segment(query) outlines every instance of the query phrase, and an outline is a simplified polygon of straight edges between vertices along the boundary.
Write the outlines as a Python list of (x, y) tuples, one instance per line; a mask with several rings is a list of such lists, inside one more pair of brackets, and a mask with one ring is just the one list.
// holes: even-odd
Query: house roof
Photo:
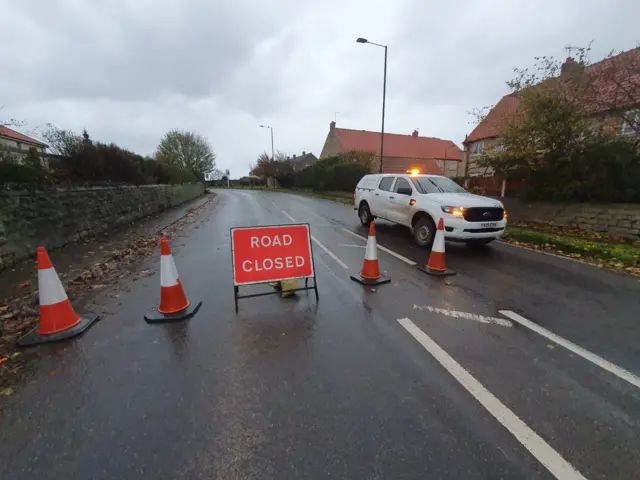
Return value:
[(10, 139), (21, 142), (30, 144), (44, 148), (49, 146), (39, 141), (20, 133), (5, 126), (0, 126), (0, 137), (10, 138)]
[[(632, 108), (640, 104), (640, 48), (635, 48), (591, 65), (584, 70), (595, 79), (589, 99), (589, 103), (586, 107), (588, 112), (593, 115), (599, 115), (615, 108), (620, 109)], [(463, 143), (467, 144), (479, 140), (495, 137), (499, 135), (500, 124), (505, 116), (514, 113), (517, 109), (520, 101), (518, 92), (504, 95), (501, 99), (467, 137)], [(568, 57), (567, 62), (574, 61)], [(554, 79), (543, 82), (554, 81)]]
[(299, 156), (295, 156), (289, 159), (293, 166), (294, 170), (301, 170), (313, 164), (319, 160), (314, 154), (309, 152)]
[[(437, 138), (384, 133), (384, 157), (399, 157), (413, 159), (444, 159), (461, 161), (462, 150), (451, 141)], [(340, 142), (343, 151), (365, 151), (380, 155), (380, 133), (362, 130), (355, 130), (339, 128), (335, 128), (334, 132)]]
[(464, 143), (473, 142), (482, 139), (490, 138), (498, 136), (501, 122), (505, 116), (515, 113), (520, 102), (517, 94), (510, 94), (502, 97), (498, 103), (492, 108), (486, 116), (474, 129), (467, 137)]

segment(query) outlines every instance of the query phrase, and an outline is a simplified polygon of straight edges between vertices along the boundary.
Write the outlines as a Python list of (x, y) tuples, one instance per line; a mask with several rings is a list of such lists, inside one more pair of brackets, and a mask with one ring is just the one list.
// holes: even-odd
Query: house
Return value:
[[(596, 121), (603, 121), (624, 134), (637, 135), (640, 118), (640, 48), (636, 48), (590, 65), (583, 70), (593, 79), (592, 88), (587, 96), (588, 100), (587, 111)], [(492, 172), (488, 169), (478, 167), (476, 161), (484, 154), (489, 154), (501, 150), (500, 129), (503, 119), (516, 112), (520, 103), (519, 91), (503, 96), (487, 115), (464, 140), (464, 176), (490, 175)], [(570, 57), (561, 66), (560, 78), (584, 66)]]
[(0, 150), (13, 153), (19, 162), (31, 150), (38, 154), (43, 155), (48, 147), (48, 145), (18, 132), (5, 126), (0, 125)]
[(290, 157), (286, 158), (291, 162), (294, 171), (300, 171), (307, 167), (312, 165), (318, 161), (318, 158), (314, 154), (303, 151), (302, 155), (298, 155), (294, 154)]
[[(406, 135), (385, 133), (382, 169), (383, 173), (404, 173), (410, 170), (419, 169), (421, 173), (444, 175), (451, 177), (462, 175), (461, 165), (462, 150), (450, 140), (419, 136), (416, 129), (411, 135)], [(379, 165), (381, 133), (371, 131), (336, 128), (336, 122), (332, 121), (321, 155), (320, 159), (352, 152), (363, 152), (375, 155), (375, 160), (372, 170), (379, 171)]]

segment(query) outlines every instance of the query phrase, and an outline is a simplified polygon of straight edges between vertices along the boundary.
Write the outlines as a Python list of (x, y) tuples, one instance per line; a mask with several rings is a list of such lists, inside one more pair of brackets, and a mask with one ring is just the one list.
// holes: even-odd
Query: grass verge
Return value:
[(508, 226), (503, 239), (511, 244), (527, 246), (537, 250), (546, 251), (571, 258), (583, 260), (603, 268), (607, 268), (640, 276), (640, 247), (630, 244), (620, 243), (602, 242), (570, 236), (566, 236), (523, 228), (515, 226)]

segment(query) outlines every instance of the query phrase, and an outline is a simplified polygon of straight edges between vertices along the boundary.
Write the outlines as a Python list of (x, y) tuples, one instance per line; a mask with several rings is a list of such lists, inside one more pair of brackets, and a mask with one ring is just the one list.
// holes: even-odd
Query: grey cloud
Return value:
[[(266, 36), (278, 29), (280, 23), (286, 21), (289, 15), (275, 16), (265, 15), (270, 7), (266, 2), (235, 1), (231, 2), (188, 1), (152, 2), (145, 1), (93, 2), (39, 2), (32, 0), (13, 4), (19, 11), (15, 16), (27, 16), (41, 40), (31, 47), (38, 51), (39, 62), (31, 62), (23, 57), (22, 70), (15, 73), (15, 82), (29, 87), (28, 94), (44, 98), (105, 98), (117, 100), (135, 100), (148, 99), (175, 92), (191, 97), (221, 94), (227, 87), (237, 69), (251, 58), (253, 48)], [(28, 35), (22, 47), (28, 51), (30, 45)]]
[(245, 0), (231, 1), (195, 0), (0, 0), (0, 105), (5, 105), (3, 115), (27, 120), (29, 129), (47, 122), (77, 130), (86, 127), (95, 139), (116, 142), (143, 154), (152, 153), (163, 134), (170, 128), (192, 129), (208, 137), (218, 153), (219, 167), (231, 169), (234, 176), (244, 175), (259, 152), (270, 149), (268, 132), (257, 127), (261, 122), (274, 126), (276, 148), (290, 153), (306, 150), (319, 154), (334, 112), (339, 111), (338, 124), (344, 127), (376, 130), (380, 127), (383, 51), (378, 48), (354, 43), (359, 35), (389, 46), (386, 131), (406, 134), (418, 127), (421, 135), (449, 138), (459, 143), (472, 128), (467, 110), (496, 102), (507, 90), (505, 83), (512, 75), (512, 68), (532, 65), (534, 55), (563, 56), (565, 43), (584, 44), (595, 39), (593, 58), (601, 57), (609, 50), (635, 47), (640, 4), (623, 0), (474, 1), (420, 2), (413, 0), (326, 0), (322, 2)]

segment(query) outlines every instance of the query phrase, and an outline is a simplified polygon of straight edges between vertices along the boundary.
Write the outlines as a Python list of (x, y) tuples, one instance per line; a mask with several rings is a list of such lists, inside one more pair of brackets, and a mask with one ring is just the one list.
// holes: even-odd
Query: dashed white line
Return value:
[[(328, 255), (337, 263), (344, 268), (348, 270), (348, 266), (324, 245), (319, 241), (311, 234), (311, 239)], [(290, 214), (283, 210), (282, 209), (282, 213), (289, 218), (293, 222), (297, 222)]]
[[(417, 263), (383, 246), (378, 243), (377, 248), (391, 255), (407, 264), (414, 267)], [(348, 233), (365, 241), (366, 243), (367, 238), (362, 236), (343, 227), (340, 228), (347, 233)]]
[(514, 325), (509, 321), (501, 318), (486, 316), (470, 313), (457, 311), (438, 308), (430, 306), (419, 306), (414, 304), (413, 309), (421, 311), (426, 310), (436, 313), (455, 318), (462, 318), (478, 322), (487, 324), (491, 323), (507, 327), (511, 327)]
[[(291, 215), (286, 212), (287, 211), (282, 210), (282, 213), (289, 218), (292, 222), (296, 222), (296, 221)], [(276, 205), (275, 202), (274, 205)]]
[(640, 377), (581, 347), (540, 326), (512, 311), (502, 310), (500, 313), (510, 319), (530, 329), (572, 352), (602, 368), (637, 387), (640, 388)]
[(403, 318), (397, 320), (445, 369), (493, 416), (552, 474), (557, 478), (565, 480), (579, 479), (586, 480), (584, 476), (579, 472), (525, 423), (479, 382), (452, 357), (448, 354), (434, 341), (408, 318)]
[(328, 255), (341, 266), (346, 269), (348, 269), (348, 266), (343, 262), (332, 252), (312, 235), (311, 234), (311, 239)]

